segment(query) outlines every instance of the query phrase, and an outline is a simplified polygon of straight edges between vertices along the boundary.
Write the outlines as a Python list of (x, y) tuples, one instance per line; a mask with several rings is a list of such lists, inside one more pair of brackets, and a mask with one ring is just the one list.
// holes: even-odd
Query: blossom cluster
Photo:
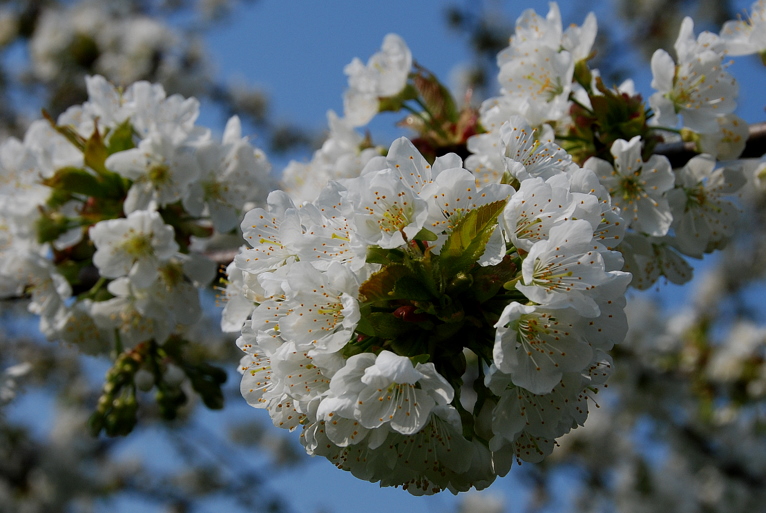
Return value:
[[(177, 376), (184, 373), (209, 406), (220, 407), (222, 374), (183, 363), (184, 334), (201, 317), (198, 289), (213, 281), (216, 266), (201, 253), (212, 236), (241, 230), (246, 244), (228, 267), (222, 329), (239, 334), (241, 390), (249, 405), (267, 410), (275, 425), (299, 433), (304, 448), (360, 478), (420, 494), (484, 488), (518, 461), (538, 462), (551, 453), (559, 438), (587, 420), (590, 400), (613, 372), (609, 351), (626, 336), (626, 287), (648, 288), (661, 277), (680, 284), (692, 277), (686, 257), (699, 258), (726, 245), (738, 212), (733, 196), (746, 183), (739, 165), (718, 163), (740, 156), (748, 134), (746, 124), (735, 115), (737, 83), (727, 70), (726, 55), (765, 52), (757, 37), (764, 3), (756, 2), (750, 22), (729, 22), (720, 33), (695, 34), (691, 19), (683, 21), (673, 55), (661, 49), (652, 58), (653, 93), (645, 103), (629, 81), (610, 89), (589, 65), (597, 32), (595, 15), (565, 29), (555, 2), (546, 17), (524, 11), (507, 46), (498, 56), (500, 94), (475, 107), (458, 105), (446, 87), (415, 61), (402, 38), (390, 33), (367, 64), (355, 58), (344, 70), (349, 78), (342, 117), (329, 111), (330, 136), (308, 163), (291, 162), (281, 177), (285, 191), (274, 191), (267, 158), (244, 138), (238, 117), (230, 118), (220, 141), (196, 123), (199, 104), (144, 81), (119, 89), (99, 75), (87, 78), (88, 100), (53, 119), (34, 121), (22, 140), (8, 139), (0, 147), (0, 297), (27, 297), (45, 335), (93, 354), (112, 354), (115, 361), (91, 425), (110, 434), (127, 434), (135, 422), (137, 381), (153, 381), (164, 418), (172, 418), (185, 397)], [(415, 136), (382, 148), (356, 130), (382, 111), (404, 111)], [(700, 154), (677, 168), (655, 150), (672, 141), (691, 143)], [(59, 39), (32, 44), (37, 60), (54, 64), (57, 46), (76, 44), (75, 30), (62, 30)], [(130, 52), (117, 35), (99, 32), (98, 17), (80, 20), (98, 42)], [(61, 21), (51, 16), (41, 22), (53, 26)]]
[[(83, 70), (91, 70), (117, 83), (126, 84), (153, 77), (171, 89), (188, 94), (201, 94), (210, 81), (210, 66), (200, 48), (200, 41), (196, 38), (182, 35), (173, 27), (157, 19), (137, 12), (126, 4), (112, 4), (89, 0), (74, 4), (54, 5), (43, 11), (30, 38), (31, 75), (44, 82), (54, 82), (74, 76), (79, 79)], [(11, 34), (0, 33), (0, 40), (5, 40)], [(13, 24), (21, 24), (24, 20), (13, 20)]]
[[(611, 90), (603, 86), (597, 70), (586, 67), (597, 32), (596, 16), (589, 14), (582, 26), (573, 25), (563, 30), (558, 6), (554, 3), (545, 19), (529, 9), (519, 18), (509, 47), (498, 55), (501, 95), (482, 102), (479, 119), (485, 131), (469, 138), (467, 167), (487, 182), (495, 180), (507, 173), (517, 176), (517, 170), (508, 167), (506, 156), (518, 153), (511, 141), (502, 138), (503, 126), (511, 116), (518, 115), (545, 134), (539, 138), (557, 140), (579, 162), (595, 172), (628, 224), (625, 243), (618, 249), (625, 255), (626, 269), (634, 275), (632, 286), (642, 289), (650, 287), (661, 276), (679, 285), (691, 279), (692, 269), (684, 257), (698, 258), (723, 246), (733, 233), (733, 222), (737, 209), (729, 197), (744, 185), (742, 170), (736, 165), (716, 169), (715, 160), (736, 159), (743, 150), (748, 136), (748, 125), (733, 113), (739, 87), (728, 71), (725, 60), (732, 44), (726, 36), (704, 32), (695, 37), (691, 18), (684, 19), (675, 45), (676, 61), (665, 50), (657, 50), (652, 59), (653, 89), (647, 108), (630, 80)], [(667, 158), (650, 153), (658, 141), (671, 142), (680, 139), (693, 143), (703, 156), (694, 159), (680, 171), (674, 173)]]
[(142, 348), (138, 361), (159, 358), (163, 365), (154, 367), (155, 382), (160, 382), (170, 359), (147, 348), (165, 343), (170, 337), (183, 341), (183, 332), (199, 320), (202, 312), (198, 289), (209, 284), (216, 276), (216, 264), (200, 252), (213, 234), (230, 232), (236, 227), (243, 211), (263, 201), (271, 186), (270, 167), (263, 153), (253, 148), (242, 135), (238, 117), (230, 118), (221, 141), (214, 138), (207, 128), (195, 125), (199, 102), (176, 95), (167, 96), (161, 86), (140, 81), (122, 91), (99, 76), (87, 78), (88, 101), (70, 108), (57, 119), (34, 121), (21, 141), (10, 137), (0, 145), (0, 240), (0, 297), (29, 297), (29, 310), (40, 317), (40, 330), (47, 338), (75, 345), (88, 354), (117, 354)]
[[(718, 167), (716, 159), (735, 159), (744, 147), (748, 126), (733, 114), (738, 89), (725, 64), (726, 38), (707, 32), (694, 37), (691, 19), (684, 20), (675, 48), (677, 60), (659, 50), (652, 62), (655, 93), (646, 106), (629, 81), (610, 90), (588, 64), (598, 28), (594, 14), (564, 30), (556, 3), (545, 18), (528, 9), (518, 20), (510, 45), (498, 55), (500, 96), (485, 101), (477, 113), (457, 108), (444, 87), (418, 65), (411, 71), (411, 55), (399, 37), (390, 34), (366, 67), (357, 58), (346, 69), (350, 86), (344, 97), (344, 118), (330, 112), (331, 136), (308, 164), (292, 163), (285, 172), (284, 188), (269, 195), (268, 206), (247, 212), (241, 226), (247, 244), (229, 267), (223, 327), (240, 333), (242, 393), (250, 405), (267, 410), (276, 426), (298, 431), (307, 453), (325, 457), (357, 477), (421, 494), (486, 487), (517, 460), (540, 461), (553, 450), (557, 438), (586, 421), (589, 400), (613, 370), (608, 352), (627, 332), (625, 288), (648, 288), (661, 276), (680, 284), (692, 277), (684, 256), (696, 258), (723, 246), (731, 235), (738, 207), (728, 198), (745, 184), (739, 166)], [(417, 131), (418, 138), (398, 140), (385, 152), (353, 130), (385, 110), (411, 112), (404, 124)], [(676, 171), (665, 156), (652, 154), (658, 142), (692, 141), (701, 154)], [(466, 146), (468, 159), (438, 149)]]
[[(248, 248), (241, 251), (230, 268), (226, 322), (231, 326), (244, 326), (237, 345), (246, 353), (242, 361), (242, 393), (251, 405), (268, 410), (276, 426), (299, 431), (308, 453), (324, 456), (359, 477), (389, 485), (402, 485), (415, 494), (483, 487), (507, 472), (515, 457), (536, 462), (552, 451), (555, 439), (586, 420), (588, 396), (612, 371), (608, 350), (623, 337), (627, 328), (622, 310), (630, 275), (621, 271), (622, 257), (614, 250), (624, 233), (623, 222), (594, 173), (566, 159), (528, 167), (516, 159), (519, 169), (529, 170), (517, 189), (501, 183), (479, 186), (456, 154), (448, 154), (429, 164), (407, 138), (400, 138), (384, 156), (371, 158), (357, 178), (331, 181), (313, 202), (297, 205), (282, 191), (270, 194), (267, 208), (248, 211), (241, 225)], [(531, 130), (519, 117), (507, 132)], [(463, 385), (465, 372), (479, 373), (470, 386)], [(541, 142), (529, 137), (524, 150), (532, 152)]]

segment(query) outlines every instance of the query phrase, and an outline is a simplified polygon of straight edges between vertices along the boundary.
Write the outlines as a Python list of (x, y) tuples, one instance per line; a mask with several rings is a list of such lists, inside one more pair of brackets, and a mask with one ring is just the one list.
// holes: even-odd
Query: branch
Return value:
[[(658, 144), (655, 149), (654, 153), (668, 157), (673, 168), (683, 167), (690, 159), (699, 154), (695, 147), (695, 143), (691, 142), (675, 142), (677, 143)], [(745, 148), (739, 158), (759, 158), (766, 153), (766, 122), (761, 122), (749, 126), (749, 134)]]
[(221, 269), (221, 274), (225, 274), (225, 268), (227, 266), (233, 261), (235, 256), (239, 253), (239, 248), (232, 249), (218, 249), (204, 252), (204, 256), (211, 260), (217, 264), (224, 269)]

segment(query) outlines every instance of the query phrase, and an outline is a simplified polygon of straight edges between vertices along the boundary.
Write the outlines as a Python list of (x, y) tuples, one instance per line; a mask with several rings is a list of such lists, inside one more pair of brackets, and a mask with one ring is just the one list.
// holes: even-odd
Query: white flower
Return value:
[[(452, 168), (441, 172), (434, 181), (423, 189), (422, 196), (428, 200), (429, 214), (425, 227), (438, 236), (432, 247), (434, 252), (438, 254), (439, 250), (449, 234), (466, 214), (482, 205), (498, 201), (506, 201), (514, 191), (510, 185), (496, 184), (489, 184), (482, 188), (477, 188), (475, 178), (472, 173), (462, 168)], [(506, 252), (503, 244), (498, 250), (503, 254)]]
[(92, 316), (92, 309), (93, 301), (86, 299), (75, 303), (69, 308), (58, 329), (56, 335), (63, 342), (74, 345), (85, 354), (95, 355), (100, 354), (107, 354), (112, 348), (110, 344), (113, 338), (113, 330), (104, 330), (99, 328)]
[(384, 39), (381, 51), (371, 57), (366, 66), (357, 57), (345, 67), (344, 72), (349, 78), (349, 88), (344, 95), (344, 115), (355, 126), (366, 125), (378, 111), (379, 98), (394, 96), (405, 87), (409, 72), (412, 66), (412, 55), (405, 42), (397, 34), (387, 34)]
[(12, 224), (15, 232), (31, 232), (30, 227), (39, 216), (39, 207), (44, 205), (51, 193), (51, 189), (39, 182), (44, 178), (41, 174), (37, 160), (29, 150), (19, 141), (12, 137), (5, 140), (0, 146), (0, 213), (4, 222)]
[(209, 129), (194, 125), (199, 113), (199, 101), (195, 98), (184, 98), (178, 94), (167, 97), (162, 84), (154, 84), (144, 81), (139, 81), (131, 85), (125, 92), (123, 96), (124, 105), (131, 110), (131, 123), (133, 127), (142, 138), (148, 137), (151, 133), (156, 132), (164, 134), (177, 144), (185, 140), (195, 141), (204, 139), (209, 136)]
[(100, 9), (98, 5), (89, 4), (78, 4), (71, 8), (45, 9), (42, 14), (30, 41), (30, 57), (33, 73), (38, 77), (44, 80), (52, 80), (59, 76), (68, 61), (63, 56), (75, 39), (79, 37), (93, 44), (101, 27), (114, 27), (105, 9)]
[(425, 186), (433, 182), (440, 172), (446, 169), (462, 168), (462, 160), (455, 154), (448, 154), (437, 158), (432, 166), (427, 162), (410, 140), (401, 136), (392, 143), (385, 158), (379, 157), (371, 159), (362, 171), (361, 175), (369, 174), (388, 169), (392, 170), (395, 176), (417, 194), (421, 193)]
[(326, 395), (330, 383), (330, 379), (344, 364), (343, 358), (337, 353), (316, 354), (312, 356), (308, 352), (298, 350), (295, 344), (275, 339), (264, 339), (257, 330), (245, 325), (242, 329), (242, 335), (237, 341), (238, 346), (246, 353), (240, 363), (240, 371), (243, 375), (240, 386), (242, 394), (250, 405), (254, 407), (267, 409), (275, 426), (290, 430), (294, 429), (309, 418), (316, 419), (314, 412), (319, 399)]
[(569, 323), (561, 321), (556, 317), (556, 311), (534, 306), (525, 306), (512, 301), (504, 310), (495, 326), (497, 330), (493, 352), (493, 360), (498, 369), (512, 376), (511, 380), (516, 385), (536, 394), (547, 394), (559, 383), (564, 372), (578, 372), (584, 369), (592, 357), (592, 349), (579, 331)]
[(488, 99), (483, 102), (480, 108), (480, 122), (486, 132), (469, 137), (467, 144), (467, 150), (471, 153), (466, 160), (465, 167), (473, 172), (477, 178), (479, 184), (500, 183), (507, 169), (507, 161), (505, 155), (505, 147), (500, 138), (500, 128), (513, 116), (519, 114), (510, 98), (503, 96)]
[(394, 248), (404, 245), (405, 239), (410, 240), (424, 227), (428, 213), (428, 204), (399, 178), (394, 170), (388, 169), (381, 171), (362, 175), (349, 191), (353, 196), (357, 210), (354, 220), (358, 235), (369, 244), (377, 245), (383, 248)]
[(148, 296), (133, 288), (127, 278), (119, 278), (109, 283), (107, 290), (116, 297), (108, 300), (94, 303), (91, 308), (91, 314), (97, 326), (104, 331), (118, 334), (120, 341), (124, 348), (131, 348), (141, 343), (152, 339), (161, 344), (165, 342), (172, 332), (174, 328), (173, 316), (169, 312), (165, 303), (154, 301)]
[(126, 213), (164, 206), (186, 198), (192, 183), (198, 179), (200, 171), (196, 161), (188, 148), (174, 143), (170, 137), (162, 133), (153, 132), (140, 142), (137, 148), (116, 153), (108, 157), (105, 164), (107, 168), (133, 181), (123, 207)]
[[(300, 439), (309, 454), (324, 456), (340, 469), (349, 471), (356, 477), (373, 482), (380, 482), (381, 486), (400, 486), (415, 496), (428, 495), (447, 489), (455, 493), (473, 488), (482, 489), (490, 485), (495, 477), (489, 452), (479, 440), (468, 441), (461, 435), (462, 425), (459, 414), (453, 406), (441, 405), (434, 408), (427, 424), (417, 433), (410, 435), (380, 429), (370, 432), (355, 422), (321, 421), (306, 425)], [(353, 443), (336, 444), (330, 434), (340, 425), (345, 423), (358, 433)], [(369, 433), (368, 443), (359, 443), (358, 435)]]
[(599, 296), (599, 287), (620, 276), (615, 272), (607, 273), (601, 253), (601, 246), (593, 241), (593, 234), (591, 224), (584, 220), (573, 220), (550, 228), (549, 238), (535, 243), (522, 263), (522, 284), (517, 284), (516, 288), (533, 301), (555, 308), (563, 306), (572, 306), (582, 315), (595, 318), (599, 312), (594, 297)]
[(726, 343), (716, 347), (710, 360), (706, 366), (705, 372), (714, 380), (720, 382), (733, 382), (741, 378), (748, 361), (757, 358), (766, 343), (766, 329), (751, 322), (739, 320), (732, 328), (726, 339)]
[(83, 167), (83, 154), (64, 137), (55, 130), (47, 120), (37, 120), (30, 125), (24, 137), (24, 145), (36, 160), (35, 165), (36, 171), (41, 178), (48, 178), (53, 176), (57, 170), (66, 167)]
[(726, 46), (727, 53), (733, 56), (746, 55), (756, 53), (762, 54), (766, 49), (766, 1), (762, 0), (758, 0), (751, 5), (750, 13), (745, 20), (727, 21), (723, 26), (720, 33), (720, 37)]
[(236, 266), (236, 262), (232, 261), (226, 268), (226, 287), (219, 293), (219, 299), (225, 303), (222, 311), (221, 326), (222, 331), (229, 333), (238, 333), (256, 305), (257, 301), (266, 299), (260, 294), (252, 292), (252, 288), (247, 285), (258, 284), (254, 274), (245, 273)]
[(6, 268), (6, 272), (10, 272), (18, 277), (20, 281), (26, 285), (26, 292), (30, 294), (32, 299), (28, 306), (28, 310), (40, 317), (39, 329), (49, 339), (55, 338), (58, 329), (67, 313), (66, 302), (70, 297), (72, 293), (70, 284), (56, 269), (52, 262), (35, 253), (27, 253), (22, 260), (19, 254), (13, 262), (13, 267)]
[(640, 290), (645, 290), (655, 283), (659, 276), (664, 275), (671, 283), (682, 284), (692, 279), (693, 270), (686, 260), (670, 247), (673, 239), (667, 238), (657, 238), (637, 233), (626, 233), (625, 239), (619, 249), (625, 259), (623, 270), (633, 275), (631, 286)]
[(92, 260), (103, 277), (113, 278), (129, 276), (133, 284), (142, 287), (148, 286), (157, 278), (160, 262), (167, 260), (180, 249), (174, 239), (175, 232), (171, 226), (165, 225), (161, 216), (157, 212), (137, 211), (130, 214), (127, 218), (102, 221), (91, 227), (89, 233), (91, 239), (97, 248)]
[(246, 214), (241, 224), (241, 227), (245, 240), (252, 246), (241, 251), (234, 259), (238, 268), (244, 271), (255, 273), (276, 268), (295, 259), (298, 252), (296, 245), (303, 231), (298, 212), (289, 197), (281, 191), (274, 191), (268, 196), (269, 209), (256, 208)]
[(590, 57), (592, 52), (592, 47), (595, 41), (598, 29), (596, 16), (593, 12), (589, 12), (585, 19), (582, 26), (570, 25), (564, 32), (561, 39), (561, 45), (563, 49), (571, 53), (575, 62), (581, 61)]
[(564, 173), (572, 164), (572, 157), (552, 140), (541, 140), (542, 136), (538, 130), (532, 128), (521, 116), (513, 116), (508, 122), (503, 124), (500, 129), (500, 135), (501, 141), (505, 147), (506, 165), (511, 175), (521, 181), (531, 177), (539, 177), (546, 179), (557, 174)]
[(580, 373), (567, 373), (562, 382), (557, 383), (549, 392), (542, 394), (535, 394), (526, 389), (513, 384), (513, 376), (492, 367), (485, 379), (486, 385), (500, 398), (492, 411), (492, 430), (495, 436), (504, 438), (507, 442), (514, 442), (523, 431), (532, 436), (554, 439), (567, 432), (573, 421), (569, 403), (573, 402), (582, 389)]
[(511, 198), (503, 212), (501, 218), (510, 241), (519, 249), (529, 251), (536, 242), (547, 239), (551, 228), (571, 218), (577, 206), (567, 188), (559, 186), (559, 184), (546, 182), (539, 178), (532, 178), (523, 181), (519, 189)]
[(578, 425), (583, 425), (588, 415), (588, 400), (591, 393), (595, 393), (611, 373), (612, 368), (611, 359), (603, 353), (596, 351), (592, 361), (579, 371), (564, 373), (562, 379), (549, 393), (535, 394), (512, 384), (512, 375), (501, 372), (492, 365), (484, 383), (500, 398), (492, 409), (492, 428), (494, 435), (489, 443), (495, 471), (500, 475), (507, 473), (514, 457), (531, 462), (539, 461), (552, 452), (554, 440)]
[[(590, 13), (581, 27), (571, 26), (563, 30), (559, 8), (555, 2), (549, 2), (550, 10), (545, 19), (529, 8), (517, 20), (515, 34), (511, 37), (510, 46), (499, 53), (497, 59), (500, 70), (499, 76), (503, 97), (486, 101), (487, 106), (504, 104), (499, 110), (523, 116), (531, 125), (538, 126), (548, 121), (563, 120), (569, 114), (569, 95), (573, 88), (572, 81), (575, 63), (588, 57), (597, 32), (596, 18)], [(486, 129), (492, 130), (485, 114), (487, 110), (483, 105), (481, 120)], [(508, 120), (507, 114), (503, 120)]]
[(583, 336), (595, 350), (610, 351), (615, 344), (624, 340), (628, 330), (628, 324), (625, 312), (626, 300), (624, 296), (625, 289), (630, 281), (629, 274), (625, 273), (625, 277), (620, 285), (621, 289), (620, 295), (612, 298), (597, 298), (596, 302), (600, 313), (599, 317), (591, 318), (582, 316), (574, 310), (562, 310), (557, 312), (561, 319), (571, 323)]
[[(229, 320), (244, 324), (238, 344), (248, 355), (242, 359), (242, 393), (250, 404), (267, 409), (275, 425), (291, 430), (302, 427), (301, 441), (309, 454), (322, 456), (357, 477), (389, 486), (402, 486), (415, 495), (483, 488), (508, 470), (514, 457), (537, 462), (552, 451), (556, 439), (587, 417), (586, 389), (600, 384), (607, 373), (602, 351), (625, 336), (624, 295), (630, 276), (620, 271), (622, 257), (598, 241), (618, 246), (625, 229), (608, 193), (592, 171), (579, 169), (559, 147), (531, 137), (520, 140), (509, 134), (499, 155), (519, 168), (520, 192), (498, 182), (481, 188), (456, 154), (445, 155), (429, 165), (409, 141), (399, 138), (386, 155), (370, 158), (359, 177), (329, 182), (314, 202), (296, 206), (284, 192), (270, 195), (268, 210), (256, 209), (247, 214), (242, 228), (252, 247), (237, 257), (237, 272), (231, 273), (230, 295), (240, 299)], [(474, 423), (463, 424), (454, 387), (468, 362), (452, 352), (463, 344), (491, 345), (494, 380), (474, 414)], [(477, 260), (475, 247), (468, 246), (459, 271), (441, 265), (441, 243), (464, 218), (491, 229), (495, 217), (478, 220), (470, 213), (492, 203), (508, 203), (493, 233), (482, 232), (483, 254)], [(430, 285), (444, 291), (441, 301), (432, 298), (440, 293), (419, 294), (412, 288)], [(522, 398), (515, 402), (505, 391), (522, 387)], [(532, 135), (536, 134), (522, 118), (514, 123)], [(526, 294), (530, 301), (523, 305), (508, 300)], [(430, 357), (424, 342), (441, 344)], [(485, 314), (500, 321), (480, 327)], [(461, 402), (466, 409), (473, 399), (468, 393)], [(499, 401), (510, 411), (496, 410)], [(503, 156), (508, 146), (513, 157)]]
[(687, 17), (683, 22), (675, 47), (678, 58), (677, 65), (665, 50), (657, 50), (652, 57), (651, 64), (653, 76), (652, 87), (658, 91), (650, 97), (649, 102), (657, 116), (655, 123), (664, 126), (674, 127), (677, 122), (677, 114), (683, 114), (684, 126), (699, 133), (709, 133), (718, 131), (716, 116), (731, 114), (735, 108), (738, 89), (736, 82), (726, 71), (723, 62), (724, 48), (717, 36), (706, 32), (702, 34), (695, 40), (693, 33), (693, 21)]
[(28, 362), (22, 362), (6, 368), (0, 374), (0, 407), (12, 401), (16, 394), (18, 377), (19, 379), (32, 370), (32, 365)]
[(283, 339), (291, 341), (299, 350), (308, 351), (312, 355), (339, 351), (352, 337), (354, 328), (360, 317), (358, 302), (356, 298), (358, 287), (355, 276), (339, 263), (334, 263), (324, 272), (317, 271), (309, 262), (297, 262), (291, 265), (287, 277), (286, 296), (281, 308), (287, 311), (279, 321), (279, 330)]
[(672, 189), (675, 179), (669, 162), (665, 156), (652, 155), (645, 163), (641, 156), (641, 138), (636, 135), (630, 142), (620, 139), (614, 142), (611, 149), (615, 162), (614, 167), (600, 159), (593, 157), (586, 162), (584, 167), (591, 169), (599, 178), (611, 195), (613, 204), (621, 209), (623, 217), (628, 221), (630, 227), (654, 236), (666, 235), (672, 221), (672, 216), (664, 193)]
[(676, 172), (676, 180), (678, 187), (669, 193), (669, 199), (674, 212), (673, 229), (677, 246), (683, 253), (699, 258), (712, 247), (718, 246), (732, 235), (737, 217), (738, 210), (734, 203), (724, 200), (721, 196), (735, 193), (744, 185), (746, 180), (741, 170), (728, 167), (715, 170), (715, 162), (710, 156), (700, 155), (693, 158), (681, 169)]
[(83, 137), (90, 137), (97, 124), (99, 128), (113, 129), (130, 118), (133, 113), (132, 106), (126, 105), (121, 91), (101, 75), (94, 75), (85, 77), (88, 100), (81, 105), (72, 106), (59, 117), (58, 121), (59, 125), (67, 125), (74, 126)]
[(359, 176), (362, 170), (371, 158), (380, 155), (380, 150), (376, 148), (370, 148), (360, 149), (364, 142), (364, 137), (355, 131), (349, 120), (340, 118), (332, 111), (328, 111), (328, 122), (330, 130), (330, 136), (323, 144), (321, 148), (314, 153), (310, 162), (306, 163), (291, 161), (283, 171), (281, 181), (282, 188), (298, 203), (316, 200), (319, 193), (329, 181)]
[(109, 76), (119, 83), (132, 83), (156, 71), (160, 65), (157, 61), (157, 54), (170, 54), (181, 44), (181, 38), (172, 28), (155, 19), (145, 16), (133, 16), (126, 19), (116, 20), (111, 25), (111, 30), (102, 32), (101, 43), (103, 53), (98, 60), (98, 68), (100, 72)]
[[(27, 270), (28, 262), (43, 258), (48, 251), (47, 247), (38, 245), (34, 240), (28, 237), (17, 237), (8, 226), (0, 226), (0, 298), (13, 298), (23, 295), (25, 287), (29, 284), (30, 274)], [(36, 273), (32, 272), (32, 276)]]
[[(620, 210), (617, 206), (613, 206), (611, 197), (609, 193), (592, 170), (587, 168), (571, 168), (567, 175), (570, 191), (576, 199), (578, 205), (575, 211), (576, 218), (582, 218), (588, 220), (594, 228), (594, 238), (608, 249), (613, 250), (622, 242), (627, 226), (620, 214)], [(592, 202), (594, 197), (598, 203), (598, 210), (594, 212)], [(610, 270), (617, 270), (620, 268), (607, 265)], [(596, 214), (594, 223), (593, 213)]]
[(241, 213), (248, 201), (262, 203), (271, 187), (270, 165), (262, 152), (253, 148), (246, 139), (241, 137), (241, 125), (238, 117), (234, 116), (227, 123), (221, 145), (211, 140), (203, 141), (196, 149), (195, 156), (200, 169), (200, 177), (191, 183), (188, 195), (183, 198), (183, 205), (191, 215), (201, 216), (206, 206), (214, 228), (220, 232), (226, 232), (237, 226), (241, 218)]
[(574, 62), (571, 54), (565, 51), (561, 52), (546, 46), (530, 48), (528, 45), (512, 49), (512, 58), (500, 66), (499, 80), (502, 88), (502, 93), (521, 105), (517, 111), (533, 125), (539, 125), (546, 121), (562, 119), (568, 112), (569, 104), (568, 97), (571, 90), (574, 70)]
[(310, 409), (308, 403), (313, 402), (326, 395), (332, 376), (344, 365), (345, 361), (338, 353), (317, 354), (313, 355), (296, 349), (293, 343), (288, 343), (282, 345), (271, 357), (271, 363), (273, 370), (273, 375), (289, 398), (294, 400), (299, 410), (305, 413)]
[[(327, 437), (336, 445), (343, 447), (350, 445), (357, 444), (366, 439), (367, 435), (371, 430), (361, 425), (355, 413), (359, 395), (367, 387), (361, 380), (367, 367), (374, 365), (376, 357), (371, 353), (363, 353), (348, 359), (343, 367), (333, 375), (327, 396), (323, 398), (317, 409), (316, 416), (323, 422)], [(364, 444), (374, 448), (379, 446), (388, 435), (388, 429), (378, 429), (372, 431), (374, 435)]]
[(354, 206), (349, 199), (346, 189), (338, 182), (330, 182), (320, 194), (314, 204), (306, 204), (298, 211), (305, 230), (302, 238), (295, 241), (299, 257), (312, 263), (317, 269), (324, 270), (333, 262), (345, 263), (352, 271), (357, 271), (364, 267), (367, 247), (359, 238), (352, 220), (354, 210)]
[[(526, 9), (519, 17), (516, 21), (514, 34), (511, 39), (511, 47), (525, 46), (536, 47), (547, 47), (558, 50), (560, 46), (563, 31), (560, 11), (557, 2), (550, 2), (548, 15), (544, 19), (532, 9)], [(499, 65), (504, 64), (504, 54), (499, 55)]]
[(185, 273), (185, 268), (182, 262), (176, 259), (161, 264), (158, 269), (158, 278), (143, 292), (145, 297), (151, 297), (151, 301), (163, 303), (175, 323), (188, 326), (197, 322), (203, 313), (199, 298), (199, 293), (192, 281)]
[(492, 472), (489, 452), (479, 440), (469, 441), (463, 437), (460, 416), (455, 408), (449, 405), (440, 405), (435, 407), (428, 423), (419, 432), (408, 436), (392, 432), (382, 446), (377, 451), (382, 459), (390, 461), (390, 470), (381, 476), (381, 486), (401, 486), (414, 496), (429, 495), (448, 488), (453, 493), (469, 490), (472, 486), (480, 489), (490, 485), (496, 476)]
[(728, 160), (732, 160), (738, 158), (745, 148), (749, 135), (749, 127), (746, 121), (734, 114), (718, 116), (715, 118), (718, 124), (718, 130), (715, 132), (699, 134), (699, 140), (698, 145), (700, 153), (707, 153), (721, 161)]
[(363, 374), (358, 378), (361, 383), (356, 385), (358, 393), (354, 407), (354, 416), (366, 429), (377, 429), (385, 425), (396, 432), (407, 435), (417, 433), (428, 423), (430, 412), (438, 405), (445, 405), (451, 402), (454, 393), (451, 386), (436, 371), (432, 363), (413, 365), (410, 359), (384, 350), (376, 357), (368, 352), (349, 358), (345, 367), (336, 373), (332, 380), (344, 381), (347, 372), (358, 375), (358, 367), (354, 362), (361, 359), (365, 364)]
[(277, 383), (273, 378), (273, 372), (269, 355), (258, 343), (256, 333), (248, 324), (244, 324), (241, 329), (241, 333), (236, 342), (238, 347), (246, 354), (241, 358), (240, 365), (238, 369), (242, 376), (240, 383), (240, 390), (244, 399), (254, 408), (267, 408), (269, 399), (280, 395), (275, 390)]

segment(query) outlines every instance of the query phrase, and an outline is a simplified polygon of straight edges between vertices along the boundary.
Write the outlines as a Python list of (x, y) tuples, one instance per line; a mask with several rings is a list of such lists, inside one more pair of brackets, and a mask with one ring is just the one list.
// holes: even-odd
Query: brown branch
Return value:
[[(667, 156), (670, 161), (673, 168), (683, 167), (693, 156), (700, 154), (695, 148), (695, 143), (691, 142), (678, 142), (676, 143), (658, 144), (655, 149), (654, 153)], [(766, 122), (761, 122), (749, 126), (749, 136), (745, 148), (739, 158), (759, 158), (766, 153)]]
[(225, 269), (225, 267), (233, 261), (235, 256), (239, 253), (239, 248), (235, 248), (231, 249), (219, 249), (208, 251), (203, 253), (206, 257), (219, 265), (219, 266), (224, 268), (224, 269), (220, 269), (221, 274), (225, 274)]

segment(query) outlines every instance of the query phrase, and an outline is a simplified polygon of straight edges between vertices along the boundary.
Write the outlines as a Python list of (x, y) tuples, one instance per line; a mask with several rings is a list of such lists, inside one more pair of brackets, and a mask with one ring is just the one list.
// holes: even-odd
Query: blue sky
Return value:
[[(323, 130), (327, 127), (326, 114), (330, 108), (342, 115), (342, 94), (348, 82), (342, 70), (355, 56), (365, 61), (379, 49), (385, 34), (392, 32), (399, 34), (408, 44), (415, 59), (447, 83), (454, 68), (470, 58), (464, 41), (446, 27), (444, 12), (449, 2), (434, 0), (371, 2), (356, 2), (349, 0), (334, 0), (323, 2), (300, 2), (298, 8), (286, 9), (282, 3), (272, 0), (259, 0), (249, 7), (238, 10), (231, 22), (216, 28), (207, 37), (218, 77), (226, 79), (244, 79), (263, 88), (270, 96), (270, 106), (275, 121), (289, 121), (311, 129)], [(503, 11), (513, 20), (526, 7), (534, 7), (547, 13), (547, 1), (505, 2)], [(400, 117), (384, 116), (384, 123), (372, 123), (373, 136), (394, 138), (398, 132), (391, 128)]]

